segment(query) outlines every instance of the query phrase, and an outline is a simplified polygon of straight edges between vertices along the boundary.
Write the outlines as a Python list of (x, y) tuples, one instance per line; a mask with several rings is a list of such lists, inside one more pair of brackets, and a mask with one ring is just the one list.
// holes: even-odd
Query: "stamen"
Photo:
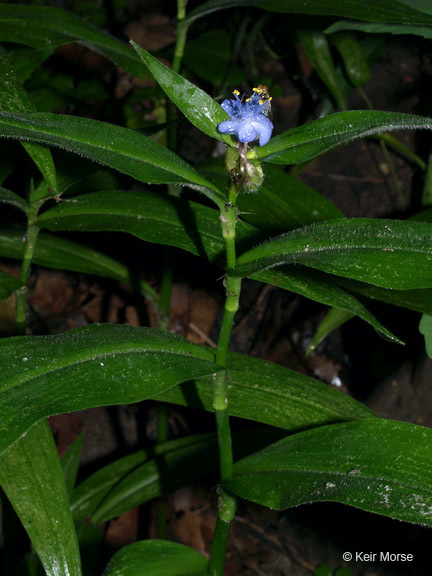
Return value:
[(244, 101), (247, 102), (248, 102), (252, 99), (250, 98), (248, 98)]
[(260, 99), (262, 100), (259, 100), (259, 104), (262, 105), (264, 104), (264, 100)]
[(238, 96), (240, 95), (240, 93), (236, 88), (233, 92), (233, 94), (234, 94)]

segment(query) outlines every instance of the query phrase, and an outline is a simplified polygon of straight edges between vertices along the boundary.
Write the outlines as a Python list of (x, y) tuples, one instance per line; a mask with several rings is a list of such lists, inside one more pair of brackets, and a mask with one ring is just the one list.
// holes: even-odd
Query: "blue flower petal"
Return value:
[(238, 131), (243, 123), (244, 121), (240, 119), (236, 118), (234, 118), (223, 122), (218, 125), (218, 131), (223, 134), (234, 134), (238, 135)]
[(258, 115), (252, 120), (250, 122), (259, 138), (259, 145), (263, 146), (268, 143), (270, 139), (272, 134), (273, 126), (272, 122), (266, 117), (262, 115)]
[(242, 113), (242, 109), (243, 107), (240, 101), (231, 99), (227, 99), (222, 102), (221, 107), (228, 113), (230, 117), (241, 117)]
[(245, 143), (249, 143), (255, 140), (257, 136), (257, 131), (254, 125), (254, 121), (250, 119), (245, 119), (240, 121), (240, 125), (236, 133), (239, 141)]

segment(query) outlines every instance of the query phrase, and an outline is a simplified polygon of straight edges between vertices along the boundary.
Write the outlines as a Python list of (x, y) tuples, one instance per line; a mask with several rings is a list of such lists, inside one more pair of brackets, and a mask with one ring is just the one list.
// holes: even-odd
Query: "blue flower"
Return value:
[(221, 107), (229, 114), (230, 119), (219, 124), (218, 131), (224, 134), (235, 134), (240, 142), (247, 143), (253, 142), (257, 138), (259, 138), (259, 145), (262, 146), (268, 142), (271, 136), (273, 128), (273, 124), (266, 115), (270, 113), (270, 98), (263, 96), (263, 89), (254, 87), (252, 96), (243, 102), (243, 97), (239, 99), (239, 92), (236, 90), (233, 92), (235, 99), (227, 99), (222, 102)]

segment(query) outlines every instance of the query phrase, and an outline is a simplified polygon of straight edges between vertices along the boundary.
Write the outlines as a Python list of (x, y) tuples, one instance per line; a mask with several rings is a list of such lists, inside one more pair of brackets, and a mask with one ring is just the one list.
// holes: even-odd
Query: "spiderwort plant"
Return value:
[[(168, 98), (202, 134), (226, 143), (225, 167), (217, 161), (216, 173), (223, 172), (223, 185), (212, 179), (212, 166), (191, 166), (176, 151), (176, 122), (169, 122), (169, 149), (138, 132), (116, 125), (70, 115), (37, 112), (10, 59), (20, 55), (0, 50), (0, 138), (20, 140), (40, 174), (29, 173), (27, 195), (19, 188), (23, 178), (19, 153), (17, 165), (1, 160), (0, 201), (12, 215), (18, 211), (17, 228), (0, 227), (0, 255), (21, 260), (20, 280), (0, 272), (0, 297), (16, 293), (18, 334), (25, 334), (27, 297), (32, 263), (134, 284), (158, 312), (165, 312), (168, 327), (170, 277), (159, 291), (132, 276), (128, 267), (87, 245), (55, 234), (66, 230), (78, 237), (81, 231), (128, 233), (143, 241), (185, 250), (223, 269), (225, 296), (223, 316), (215, 351), (164, 331), (120, 325), (92, 325), (60, 334), (39, 336), (20, 335), (0, 340), (0, 485), (22, 522), (48, 576), (81, 576), (81, 560), (76, 526), (88, 519), (96, 526), (160, 494), (168, 474), (173, 486), (197, 480), (200, 474), (219, 473), (217, 521), (209, 559), (184, 545), (159, 539), (138, 542), (117, 552), (103, 573), (107, 576), (169, 575), (223, 576), (230, 527), (240, 497), (277, 510), (320, 501), (339, 502), (395, 519), (432, 526), (432, 432), (429, 428), (381, 418), (351, 397), (320, 382), (262, 359), (228, 351), (244, 278), (276, 286), (331, 307), (320, 332), (326, 333), (355, 315), (396, 346), (402, 342), (368, 310), (369, 296), (391, 305), (430, 314), (432, 282), (432, 225), (424, 215), (418, 220), (347, 218), (323, 197), (271, 164), (303, 164), (340, 145), (391, 129), (432, 129), (430, 117), (367, 110), (339, 112), (272, 137), (271, 97), (261, 84), (248, 97), (237, 90), (221, 104), (180, 74), (189, 25), (228, 3), (210, 1), (186, 16), (186, 0), (179, 0), (177, 36), (172, 70), (133, 42), (131, 48), (70, 13), (47, 7), (0, 5), (0, 15), (9, 25), (0, 27), (0, 40), (6, 43), (21, 41), (38, 47), (29, 59), (25, 50), (16, 68), (30, 74), (28, 66), (42, 56), (39, 47), (79, 41), (108, 57), (132, 75), (148, 77), (149, 70)], [(71, 447), (62, 470), (45, 417), (93, 407), (133, 403), (149, 399), (214, 411), (217, 436), (200, 434), (166, 441), (166, 420), (152, 453), (141, 450), (111, 463), (75, 486), (80, 452), (79, 440)], [(103, 178), (100, 191), (73, 190), (73, 202), (61, 199), (73, 184), (94, 174), (101, 164), (146, 185), (141, 188), (106, 190)], [(383, 11), (347, 3), (327, 10), (322, 2), (292, 3), (272, 1), (272, 11), (302, 10), (381, 22)], [(329, 45), (322, 52), (323, 33), (300, 35), (321, 77), (333, 67)], [(236, 439), (242, 456), (234, 462), (230, 415), (261, 424), (259, 441)], [(432, 28), (432, 17), (396, 3), (384, 13), (394, 23)], [(187, 198), (161, 193), (160, 185), (191, 188), (207, 196)], [(362, 47), (350, 35), (344, 63)], [(12, 576), (16, 561), (4, 551), (5, 574)], [(67, 163), (50, 148), (58, 146), (69, 152)], [(410, 151), (409, 158), (423, 171), (425, 162)], [(90, 170), (77, 154), (94, 161)], [(31, 563), (29, 573), (37, 573), (38, 566)], [(102, 572), (92, 569), (86, 573), (97, 576)], [(176, 117), (168, 107), (168, 121)], [(11, 170), (16, 179), (3, 177)], [(244, 213), (237, 208), (241, 197)]]

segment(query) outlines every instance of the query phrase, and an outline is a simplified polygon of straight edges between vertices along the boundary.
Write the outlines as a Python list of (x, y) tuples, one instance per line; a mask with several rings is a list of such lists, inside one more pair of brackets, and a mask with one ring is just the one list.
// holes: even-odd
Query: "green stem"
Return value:
[(388, 146), (397, 151), (401, 153), (408, 158), (419, 167), (422, 171), (426, 171), (426, 163), (416, 154), (406, 146), (402, 142), (391, 135), (387, 133), (383, 133), (378, 136), (380, 140), (385, 142)]
[(17, 334), (21, 335), (25, 334), (26, 322), (26, 310), (28, 290), (28, 283), (31, 266), (33, 260), (39, 228), (34, 223), (34, 215), (29, 215), (26, 236), (26, 241), (24, 255), (21, 267), (20, 280), (25, 285), (16, 292), (16, 320)]
[(384, 139), (380, 139), (380, 144), (382, 151), (390, 170), (395, 186), (398, 197), (400, 210), (404, 210), (406, 207), (401, 184), (397, 175), (395, 167), (391, 157)]
[[(188, 24), (184, 22), (186, 14), (186, 6), (187, 0), (178, 0), (177, 5), (177, 16), (176, 41), (172, 66), (172, 70), (177, 73), (180, 73), (186, 43), (188, 28)], [(177, 110), (171, 101), (167, 101), (167, 122), (169, 123), (167, 135), (168, 143), (168, 148), (171, 150), (176, 151), (177, 147), (177, 125), (174, 123), (177, 118)]]
[[(227, 388), (228, 388), (228, 371), (220, 371), (213, 378), (213, 406), (215, 414), (219, 448), (220, 474), (221, 483), (233, 475), (233, 459), (231, 435), (229, 420)], [(218, 516), (209, 564), (209, 573), (213, 576), (223, 576), (227, 543), (232, 520), (235, 514), (236, 499), (222, 488), (219, 488), (219, 505)], [(239, 300), (241, 288), (241, 278), (227, 275), (225, 280), (226, 292), (226, 297), (223, 320), (221, 326), (215, 360), (218, 365), (226, 368), (228, 351), (234, 318), (239, 306)], [(235, 236), (235, 227), (237, 219), (236, 199), (237, 195), (237, 188), (232, 183), (229, 193), (228, 201), (221, 210), (220, 216), (222, 231), (226, 246), (227, 267), (228, 271), (234, 267), (236, 263)]]

